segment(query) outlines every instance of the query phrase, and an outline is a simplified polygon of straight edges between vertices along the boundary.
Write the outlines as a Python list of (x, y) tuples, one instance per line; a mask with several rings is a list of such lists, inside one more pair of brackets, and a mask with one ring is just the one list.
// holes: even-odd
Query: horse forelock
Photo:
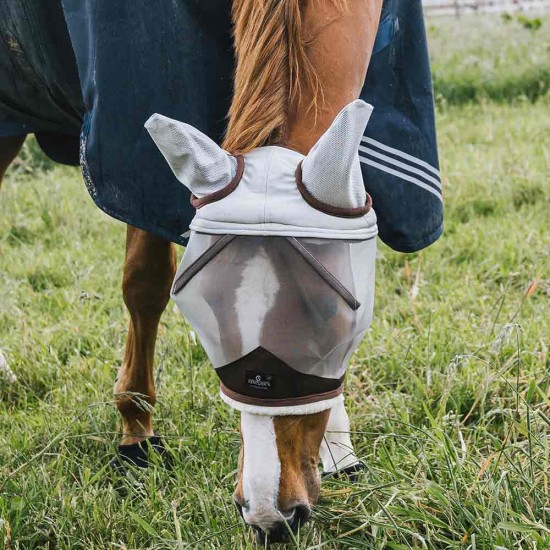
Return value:
[[(284, 144), (290, 111), (297, 98), (307, 90), (310, 107), (316, 110), (322, 94), (317, 76), (307, 54), (307, 45), (303, 35), (303, 12), (304, 0), (234, 0), (232, 10), (236, 63), (234, 91), (223, 148), (233, 153), (245, 153), (259, 146)], [(347, 0), (330, 0), (337, 8), (344, 9)]]

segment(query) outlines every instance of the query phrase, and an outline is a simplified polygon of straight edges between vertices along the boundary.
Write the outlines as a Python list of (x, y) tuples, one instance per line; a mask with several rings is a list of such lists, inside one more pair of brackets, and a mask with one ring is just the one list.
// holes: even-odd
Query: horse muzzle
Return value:
[[(284, 512), (279, 511), (280, 520), (272, 521), (261, 521), (261, 525), (254, 523), (253, 516), (246, 514), (241, 504), (235, 499), (235, 504), (240, 514), (248, 525), (254, 529), (257, 544), (262, 545), (274, 543), (286, 542), (291, 539), (291, 534), (296, 533), (299, 527), (307, 522), (311, 515), (311, 507), (307, 504), (300, 504), (296, 506), (291, 510)], [(246, 521), (250, 519), (253, 521)]]

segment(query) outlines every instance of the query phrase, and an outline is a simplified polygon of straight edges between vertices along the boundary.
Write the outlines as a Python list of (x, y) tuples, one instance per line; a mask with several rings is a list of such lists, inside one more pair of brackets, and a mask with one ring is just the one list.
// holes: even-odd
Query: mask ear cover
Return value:
[(302, 180), (308, 192), (316, 199), (328, 205), (340, 208), (358, 208), (365, 205), (367, 197), (364, 187), (358, 152), (359, 146), (373, 109), (370, 105), (361, 100), (356, 100), (346, 106), (337, 116), (329, 128), (321, 137), (302, 162)]
[(206, 135), (188, 124), (154, 113), (145, 123), (145, 127), (168, 163), (177, 179), (183, 184), (197, 197), (202, 197), (219, 191), (228, 185), (233, 179), (237, 170), (237, 163), (236, 159), (220, 147)]

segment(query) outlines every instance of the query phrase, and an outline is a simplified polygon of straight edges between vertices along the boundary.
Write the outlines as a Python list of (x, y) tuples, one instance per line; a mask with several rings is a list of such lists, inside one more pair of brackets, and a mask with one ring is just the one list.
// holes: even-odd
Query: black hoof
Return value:
[(357, 463), (337, 471), (333, 472), (324, 472), (322, 475), (324, 479), (348, 479), (352, 483), (356, 483), (358, 480), (360, 472), (365, 471), (367, 466), (361, 461)]
[(118, 457), (113, 462), (114, 469), (124, 470), (127, 465), (136, 466), (142, 468), (146, 468), (151, 464), (150, 453), (157, 453), (162, 460), (162, 464), (168, 469), (172, 468), (172, 458), (169, 452), (166, 448), (161, 438), (155, 435), (137, 443), (126, 445), (118, 445)]

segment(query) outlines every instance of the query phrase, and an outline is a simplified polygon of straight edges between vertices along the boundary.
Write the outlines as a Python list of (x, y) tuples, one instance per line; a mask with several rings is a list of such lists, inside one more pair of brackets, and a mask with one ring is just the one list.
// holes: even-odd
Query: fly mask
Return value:
[(371, 201), (364, 189), (358, 154), (359, 143), (373, 108), (359, 99), (343, 109), (307, 156), (280, 146), (264, 146), (238, 157), (230, 155), (194, 127), (155, 113), (145, 126), (179, 180), (190, 189), (196, 214), (190, 226), (190, 239), (172, 287), (172, 296), (181, 311), (195, 329), (221, 381), (221, 397), (237, 410), (269, 415), (307, 414), (330, 408), (342, 397), (343, 381), (348, 361), (371, 323), (373, 304), (377, 225)]

